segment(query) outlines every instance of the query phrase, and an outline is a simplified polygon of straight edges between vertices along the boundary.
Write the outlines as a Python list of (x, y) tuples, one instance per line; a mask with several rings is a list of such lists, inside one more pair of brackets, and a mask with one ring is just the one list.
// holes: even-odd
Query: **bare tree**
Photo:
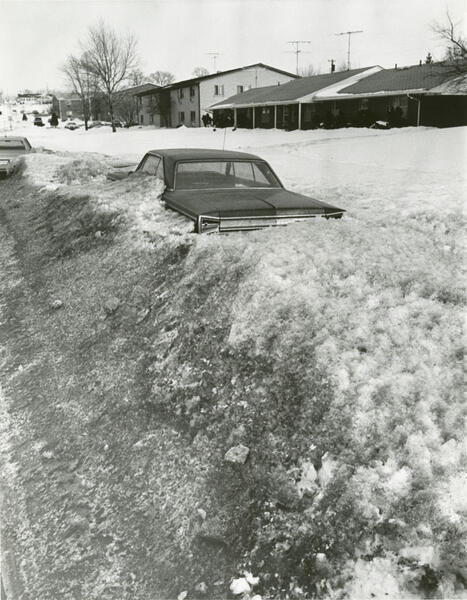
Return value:
[(88, 130), (88, 124), (91, 114), (90, 105), (91, 87), (93, 79), (94, 79), (87, 69), (82, 57), (78, 58), (70, 54), (62, 68), (62, 69), (72, 87), (73, 91), (81, 100), (83, 116), (85, 123), (85, 129)]
[(338, 72), (343, 72), (348, 70), (348, 65), (346, 61), (342, 61), (337, 65), (336, 70)]
[(308, 77), (321, 74), (321, 71), (319, 67), (315, 67), (311, 64), (309, 64), (305, 66), (300, 68), (298, 74), (303, 77)]
[(454, 21), (448, 10), (446, 16), (446, 22), (442, 23), (436, 23), (432, 25), (432, 29), (437, 36), (439, 38), (447, 43), (446, 52), (446, 59), (453, 61), (465, 61), (467, 58), (467, 40), (463, 34), (459, 30), (459, 23)]
[(172, 103), (170, 93), (169, 91), (162, 91), (162, 90), (149, 96), (149, 111), (153, 116), (157, 114), (161, 116), (161, 126), (169, 127), (171, 119), (171, 111)]
[(172, 73), (165, 71), (157, 71), (149, 74), (148, 79), (149, 82), (162, 86), (168, 85), (174, 82), (175, 77)]
[(196, 67), (193, 71), (192, 75), (195, 77), (202, 77), (210, 74), (207, 68), (203, 67)]
[(117, 118), (123, 121), (126, 127), (136, 124), (137, 116), (136, 117), (137, 110), (135, 98), (130, 92), (122, 91), (117, 93), (114, 100), (114, 111)]
[(148, 82), (148, 77), (144, 75), (144, 73), (139, 69), (133, 69), (128, 75), (128, 79), (127, 77), (128, 83), (132, 86), (138, 86)]
[(114, 96), (122, 88), (130, 73), (137, 65), (136, 46), (136, 40), (134, 36), (129, 34), (124, 37), (119, 36), (101, 20), (96, 26), (90, 28), (87, 41), (83, 44), (85, 69), (90, 73), (95, 76), (107, 99), (112, 127), (112, 132), (116, 131), (114, 123)]

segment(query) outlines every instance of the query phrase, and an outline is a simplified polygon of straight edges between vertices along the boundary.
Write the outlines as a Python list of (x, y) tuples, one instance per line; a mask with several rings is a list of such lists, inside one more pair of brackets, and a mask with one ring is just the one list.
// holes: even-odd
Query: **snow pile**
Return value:
[(98, 181), (104, 181), (109, 170), (109, 161), (100, 156), (94, 156), (84, 155), (67, 162), (57, 169), (56, 178), (60, 183), (65, 183), (69, 185), (77, 185), (87, 183), (91, 180)]
[[(164, 184), (162, 180), (150, 176), (140, 175), (135, 173), (128, 178), (118, 182), (108, 183), (100, 189), (100, 198), (116, 207), (127, 214), (133, 229), (138, 233), (144, 233), (148, 237), (165, 237), (169, 235), (179, 236), (193, 231), (193, 222), (187, 218), (173, 211), (166, 209), (161, 197), (164, 190)], [(133, 242), (137, 244), (142, 242), (141, 236), (136, 235)]]
[[(223, 473), (209, 494), (229, 507), (231, 522), (225, 539), (247, 540), (249, 567), (280, 598), (290, 590), (334, 598), (343, 590), (351, 597), (455, 597), (467, 581), (467, 481), (466, 410), (462, 390), (464, 370), (465, 256), (461, 234), (464, 229), (462, 151), (428, 165), (411, 155), (424, 144), (439, 138), (433, 154), (459, 140), (459, 131), (427, 132), (381, 132), (357, 140), (353, 131), (323, 145), (309, 139), (265, 150), (295, 190), (331, 200), (349, 211), (340, 221), (318, 219), (260, 232), (205, 236), (188, 235), (193, 225), (161, 204), (162, 184), (155, 178), (133, 176), (119, 182), (102, 182), (90, 162), (79, 158), (84, 182), (86, 169), (97, 174), (91, 184), (64, 185), (72, 155), (27, 156), (26, 177), (43, 185), (47, 175), (60, 194), (85, 195), (90, 204), (125, 216), (119, 243), (140, 251), (159, 279), (149, 304), (153, 309), (145, 334), (150, 345), (150, 402), (181, 421), (195, 439), (205, 439), (224, 456), (230, 438), (250, 449), (245, 470)], [(389, 165), (387, 152), (401, 149)], [(182, 130), (175, 135), (195, 136), (200, 134)], [(255, 131), (250, 143), (261, 140)]]
[(84, 153), (55, 153), (51, 154), (35, 153), (25, 156), (22, 160), (24, 165), (22, 174), (28, 183), (39, 187), (42, 192), (47, 193), (54, 192), (71, 199), (84, 196), (91, 198), (92, 203), (101, 211), (109, 213), (114, 212), (124, 215), (127, 222), (126, 230), (138, 232), (133, 237), (135, 243), (146, 243), (139, 233), (163, 237), (169, 234), (180, 235), (193, 231), (193, 225), (191, 221), (175, 212), (167, 210), (161, 198), (165, 186), (161, 180), (135, 173), (127, 179), (115, 182), (106, 181), (106, 176), (113, 166), (113, 159), (100, 155), (91, 155)]

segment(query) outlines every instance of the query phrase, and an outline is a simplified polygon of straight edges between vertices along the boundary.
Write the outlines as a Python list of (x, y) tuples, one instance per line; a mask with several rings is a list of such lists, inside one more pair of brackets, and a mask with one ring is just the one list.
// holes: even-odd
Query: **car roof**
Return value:
[(0, 141), (28, 141), (26, 137), (14, 136), (1, 136), (0, 139)]
[(250, 154), (242, 152), (227, 150), (199, 148), (177, 148), (173, 149), (154, 149), (147, 152), (146, 154), (162, 156), (164, 162), (165, 180), (166, 184), (169, 188), (173, 188), (174, 184), (174, 176), (175, 166), (178, 162), (185, 161), (195, 161), (200, 160), (205, 161), (228, 160), (257, 160), (264, 161), (260, 157)]
[(148, 154), (156, 154), (173, 161), (190, 160), (199, 160), (197, 159), (212, 160), (241, 159), (247, 159), (264, 160), (256, 155), (236, 151), (215, 149), (197, 148), (176, 148), (174, 149), (155, 149), (148, 151)]

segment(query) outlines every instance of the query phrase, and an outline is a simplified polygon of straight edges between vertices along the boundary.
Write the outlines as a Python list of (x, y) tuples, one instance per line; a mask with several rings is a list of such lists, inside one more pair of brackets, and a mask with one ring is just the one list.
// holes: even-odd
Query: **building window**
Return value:
[(237, 94), (240, 94), (244, 92), (245, 91), (244, 86), (245, 85), (237, 85)]
[(195, 89), (194, 87), (190, 87), (190, 96), (191, 98), (195, 96)]
[(224, 94), (224, 85), (214, 85), (214, 95), (217, 96), (223, 96)]
[(185, 97), (184, 96), (183, 88), (180, 88), (178, 91), (178, 96), (179, 100)]
[(195, 122), (196, 118), (196, 112), (194, 111), (190, 111), (190, 120), (193, 124)]
[(149, 123), (152, 124), (154, 123), (154, 118), (153, 114), (150, 114), (149, 117)]
[(369, 101), (369, 99), (367, 98), (364, 98), (360, 99), (360, 110), (364, 110), (368, 109)]
[(184, 123), (185, 119), (185, 114), (182, 110), (180, 113), (179, 111), (179, 121), (180, 123)]

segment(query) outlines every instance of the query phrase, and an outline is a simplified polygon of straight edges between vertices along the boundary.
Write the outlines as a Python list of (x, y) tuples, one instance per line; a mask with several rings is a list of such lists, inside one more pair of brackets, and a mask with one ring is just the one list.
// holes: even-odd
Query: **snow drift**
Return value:
[[(91, 164), (86, 157), (57, 155), (27, 156), (23, 175), (30, 185), (42, 186), (42, 203), (30, 209), (37, 219), (46, 219), (50, 252), (72, 262), (81, 275), (91, 268), (85, 253), (100, 250), (106, 269), (83, 291), (72, 273), (64, 267), (72, 290), (83, 294), (76, 317), (77, 323), (102, 288), (114, 289), (121, 303), (115, 317), (114, 364), (133, 353), (145, 385), (145, 401), (188, 434), (190, 453), (204, 452), (203, 464), (196, 476), (198, 500), (208, 514), (204, 535), (184, 507), (174, 509), (185, 524), (173, 542), (183, 552), (198, 539), (213, 539), (232, 548), (237, 565), (260, 577), (260, 591), (275, 597), (427, 597), (461, 597), (467, 580), (466, 519), (467, 478), (466, 409), (462, 394), (465, 279), (461, 271), (465, 255), (460, 243), (464, 222), (460, 198), (439, 199), (440, 186), (424, 187), (410, 204), (399, 181), (383, 173), (376, 188), (333, 182), (335, 196), (347, 194), (341, 205), (354, 208), (340, 221), (317, 220), (259, 232), (206, 236), (190, 235), (191, 223), (162, 206), (160, 184), (145, 177), (110, 183), (102, 180), (105, 162)], [(78, 235), (72, 223), (84, 204), (94, 213), (111, 215), (112, 228), (100, 224)], [(245, 467), (224, 463), (223, 454), (238, 442), (250, 449)], [(128, 316), (138, 302), (137, 323), (145, 346), (127, 348), (125, 340), (134, 323)], [(59, 252), (57, 231), (68, 232), (69, 252)], [(144, 447), (157, 453), (157, 436), (145, 438)], [(76, 246), (71, 243), (74, 234), (90, 242)], [(92, 328), (99, 316), (86, 313)], [(68, 326), (80, 337), (78, 324)], [(298, 163), (304, 149), (296, 146)], [(310, 191), (298, 180), (300, 192)]]

